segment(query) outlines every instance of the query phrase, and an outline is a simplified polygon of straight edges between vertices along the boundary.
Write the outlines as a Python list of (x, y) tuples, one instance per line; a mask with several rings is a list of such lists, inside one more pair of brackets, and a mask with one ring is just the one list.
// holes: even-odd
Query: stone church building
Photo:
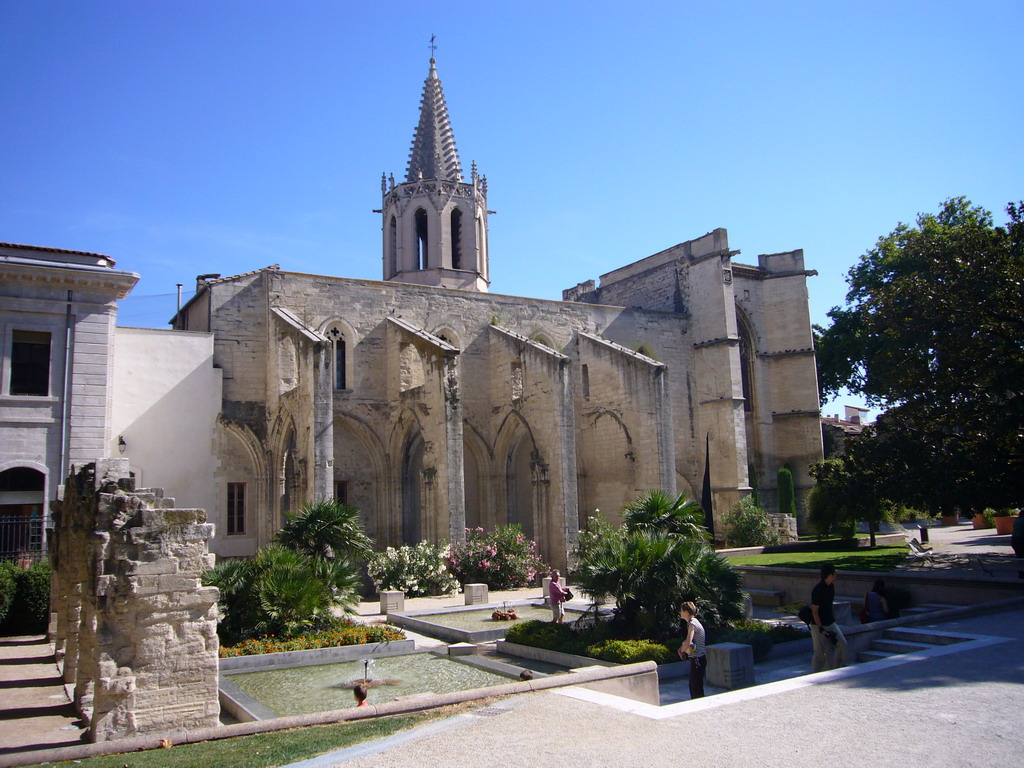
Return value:
[(215, 478), (223, 504), (211, 511), (220, 556), (247, 555), (271, 540), (285, 512), (311, 500), (335, 495), (361, 510), (367, 532), (379, 546), (463, 537), (465, 528), (518, 522), (551, 562), (564, 565), (582, 524), (597, 508), (616, 521), (622, 506), (650, 488), (700, 497), (707, 464), (719, 536), (722, 516), (749, 491), (753, 471), (765, 502), (772, 500), (776, 470), (785, 463), (793, 469), (799, 493), (811, 484), (806, 468), (823, 455), (813, 349), (803, 251), (758, 256), (756, 266), (734, 263), (725, 229), (718, 229), (564, 291), (563, 302), (490, 294), (487, 183), (474, 166), (465, 180), (435, 63), (431, 60), (404, 180), (382, 179), (382, 281), (293, 273), (275, 266), (229, 277), (205, 276), (172, 322), (175, 329), (213, 334), (213, 364), (223, 372), (223, 400), (215, 437)]

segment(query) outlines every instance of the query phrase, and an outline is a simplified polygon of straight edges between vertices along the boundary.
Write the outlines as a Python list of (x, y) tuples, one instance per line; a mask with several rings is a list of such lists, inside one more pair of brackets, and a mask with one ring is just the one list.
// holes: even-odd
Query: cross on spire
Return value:
[(436, 39), (436, 35), (432, 34), (430, 39), (430, 43), (429, 47), (431, 51), (431, 59), (433, 59), (436, 51), (437, 47), (435, 43)]

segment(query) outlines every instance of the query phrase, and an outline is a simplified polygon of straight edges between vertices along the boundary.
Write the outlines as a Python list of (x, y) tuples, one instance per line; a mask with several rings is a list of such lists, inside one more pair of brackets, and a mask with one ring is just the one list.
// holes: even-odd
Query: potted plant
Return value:
[(972, 522), (974, 529), (983, 529), (992, 528), (994, 525), (994, 517), (996, 513), (994, 509), (990, 508), (987, 508), (974, 514), (972, 518)]
[(942, 525), (947, 526), (954, 526), (958, 524), (959, 520), (959, 516), (957, 511), (943, 510), (940, 515)]
[(1014, 518), (1017, 514), (1017, 510), (1008, 508), (995, 511), (993, 514), (997, 534), (1013, 534)]

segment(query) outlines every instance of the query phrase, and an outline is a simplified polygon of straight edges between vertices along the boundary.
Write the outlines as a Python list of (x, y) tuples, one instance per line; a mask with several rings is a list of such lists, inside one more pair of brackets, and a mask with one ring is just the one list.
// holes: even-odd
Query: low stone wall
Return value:
[(93, 742), (184, 728), (216, 727), (219, 714), (217, 681), (218, 641), (216, 630), (218, 589), (202, 586), (201, 576), (213, 563), (207, 547), (214, 530), (202, 509), (177, 509), (156, 489), (135, 491), (125, 459), (105, 459), (85, 466), (66, 481), (63, 499), (54, 503), (54, 544), (50, 551), (53, 570), (51, 611), (56, 615), (55, 650), (65, 683), (74, 688), (73, 699)]
[[(1024, 580), (981, 578), (938, 571), (880, 573), (847, 571), (840, 570), (835, 584), (837, 596), (862, 597), (880, 577), (885, 579), (887, 586), (901, 589), (911, 593), (913, 604), (940, 603), (958, 605), (971, 605), (1024, 596)], [(784, 595), (783, 604), (796, 601), (809, 602), (811, 590), (820, 579), (818, 570), (754, 566), (732, 566), (742, 574), (744, 588), (749, 589), (784, 591)]]

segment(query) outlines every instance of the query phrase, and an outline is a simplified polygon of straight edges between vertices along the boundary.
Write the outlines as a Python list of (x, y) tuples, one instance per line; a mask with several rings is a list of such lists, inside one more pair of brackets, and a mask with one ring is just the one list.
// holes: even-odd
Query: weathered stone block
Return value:
[(396, 590), (385, 590), (379, 592), (380, 602), (380, 613), (386, 614), (393, 612), (400, 612), (404, 610), (404, 593)]
[(486, 604), (488, 600), (488, 588), (486, 584), (465, 584), (464, 589), (465, 605), (469, 605)]
[(710, 685), (731, 690), (749, 686), (754, 684), (754, 669), (753, 650), (751, 646), (745, 644), (731, 643), (721, 643), (707, 646), (708, 665), (707, 670), (707, 680)]

